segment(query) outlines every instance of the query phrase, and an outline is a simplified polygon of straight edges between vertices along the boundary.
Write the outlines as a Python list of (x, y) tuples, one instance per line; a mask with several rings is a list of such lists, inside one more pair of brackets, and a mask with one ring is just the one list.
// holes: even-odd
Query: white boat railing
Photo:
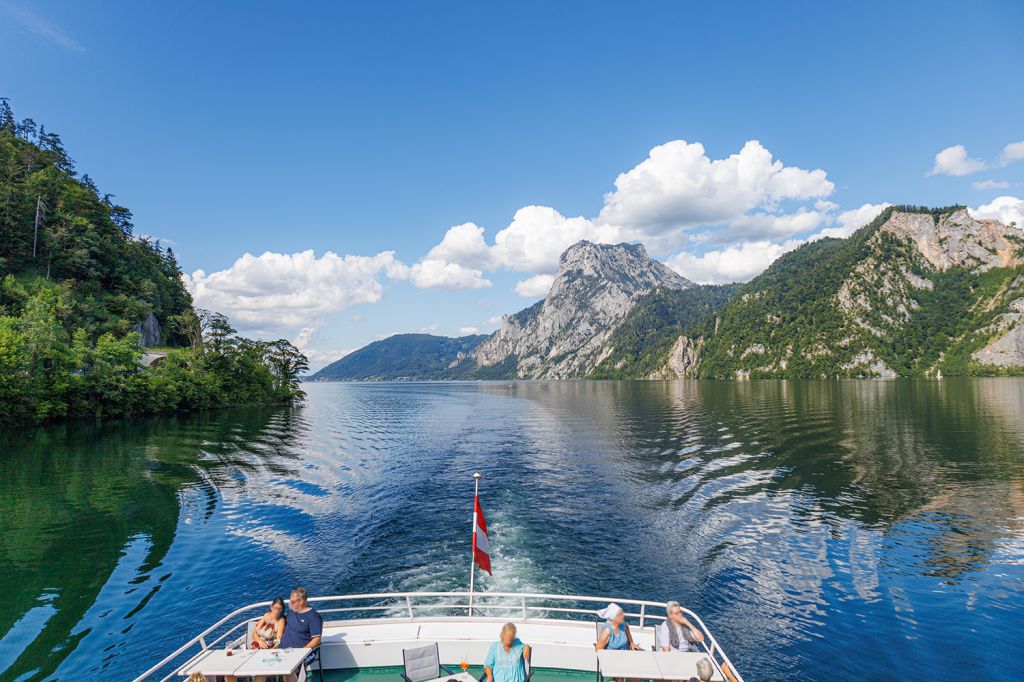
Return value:
[[(383, 619), (406, 622), (442, 618), (456, 620), (513, 619), (548, 618), (550, 614), (559, 614), (561, 620), (595, 622), (595, 607), (614, 602), (624, 607), (627, 621), (642, 628), (656, 625), (665, 619), (665, 602), (603, 597), (531, 593), (482, 592), (395, 592), (310, 597), (309, 602), (315, 605), (328, 626), (333, 621), (360, 618)], [(235, 610), (204, 630), (137, 677), (133, 682), (146, 682), (156, 679), (165, 682), (174, 679), (177, 673), (206, 650), (222, 645), (229, 649), (244, 645), (248, 624), (260, 617), (270, 601), (252, 603)], [(742, 677), (708, 628), (696, 613), (684, 608), (687, 618), (705, 633), (701, 646), (719, 672), (727, 681), (744, 682)], [(363, 605), (341, 605), (352, 602), (371, 602)]]

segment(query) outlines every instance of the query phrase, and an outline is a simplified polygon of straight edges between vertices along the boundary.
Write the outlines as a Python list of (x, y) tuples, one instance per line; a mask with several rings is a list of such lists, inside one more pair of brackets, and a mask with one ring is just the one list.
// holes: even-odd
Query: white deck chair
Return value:
[(403, 661), (404, 669), (401, 674), (406, 682), (422, 682), (426, 680), (433, 680), (440, 677), (440, 671), (444, 670), (448, 675), (455, 675), (450, 669), (440, 664), (439, 655), (439, 649), (436, 642), (422, 647), (403, 649)]

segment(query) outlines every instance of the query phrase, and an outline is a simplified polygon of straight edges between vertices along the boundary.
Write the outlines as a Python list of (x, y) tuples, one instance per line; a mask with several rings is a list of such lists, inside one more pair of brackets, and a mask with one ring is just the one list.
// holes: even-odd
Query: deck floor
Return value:
[[(403, 682), (399, 672), (403, 669), (399, 666), (346, 670), (324, 671), (324, 682)], [(573, 682), (592, 681), (596, 678), (594, 672), (571, 671), (537, 668), (530, 682)], [(468, 672), (478, 679), (483, 675), (483, 667), (471, 666)], [(318, 676), (314, 672), (311, 678), (312, 682), (318, 682)], [(452, 670), (458, 671), (457, 666), (449, 665)]]

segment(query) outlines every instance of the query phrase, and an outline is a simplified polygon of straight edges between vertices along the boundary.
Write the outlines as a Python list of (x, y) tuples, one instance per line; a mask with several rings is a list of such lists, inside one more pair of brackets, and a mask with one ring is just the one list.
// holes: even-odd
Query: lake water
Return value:
[(490, 528), (494, 577), (481, 577), (480, 589), (581, 593), (680, 601), (702, 615), (748, 680), (1024, 679), (1024, 379), (949, 379), (937, 381), (759, 382), (615, 382), (308, 385), (309, 401), (299, 409), (255, 409), (108, 423), (63, 425), (0, 434), (0, 589), (9, 607), (0, 610), (0, 680), (126, 680), (231, 609), (305, 585), (314, 593), (464, 589), (467, 583), (473, 470), (486, 474), (480, 494)]

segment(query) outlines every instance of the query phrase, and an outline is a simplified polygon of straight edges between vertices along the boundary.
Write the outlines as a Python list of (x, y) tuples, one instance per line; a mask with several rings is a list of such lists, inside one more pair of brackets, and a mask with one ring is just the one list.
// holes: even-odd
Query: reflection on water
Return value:
[(1016, 650), (1024, 598), (1024, 380), (959, 380), (879, 382), (615, 382), (311, 385), (309, 404), (295, 410), (249, 410), (91, 426), (79, 424), (0, 434), (0, 586), (12, 607), (0, 612), (0, 680), (126, 678), (235, 606), (280, 594), (299, 582), (318, 593), (465, 588), (472, 471), (485, 472), (482, 496), (491, 529), (495, 576), (481, 578), (483, 589), (579, 592), (682, 601), (706, 618), (748, 679), (886, 679), (901, 674), (923, 677), (1021, 679), (1024, 663)]

